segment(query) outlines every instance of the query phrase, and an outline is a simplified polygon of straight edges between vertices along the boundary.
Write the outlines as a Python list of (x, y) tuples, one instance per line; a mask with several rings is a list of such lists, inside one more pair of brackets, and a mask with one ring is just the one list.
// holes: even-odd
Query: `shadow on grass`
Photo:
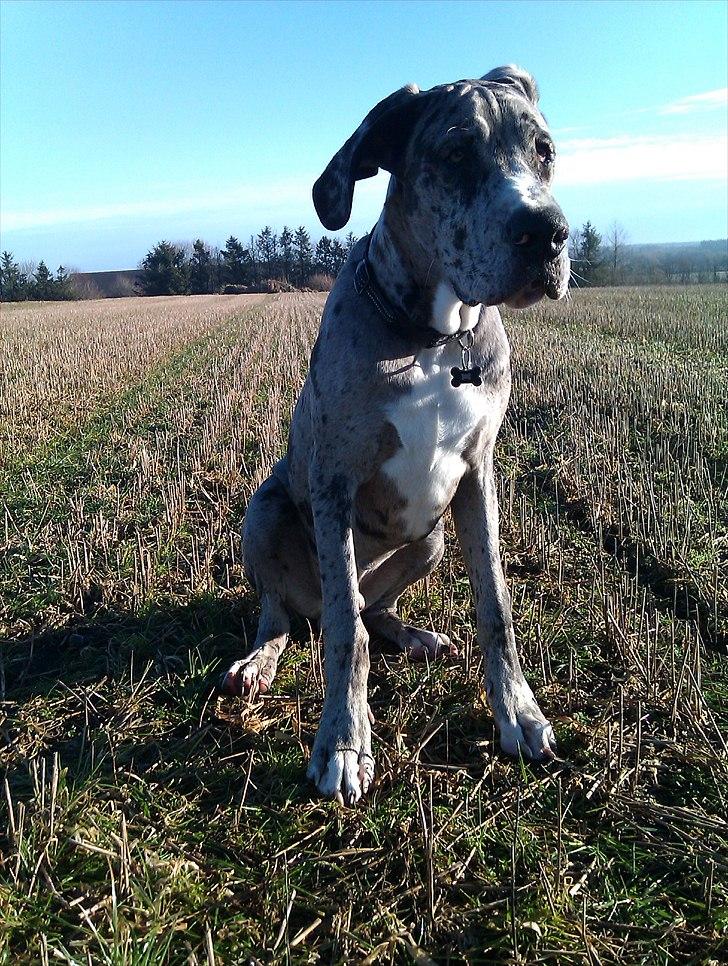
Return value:
[(244, 646), (245, 635), (255, 628), (257, 603), (252, 596), (224, 598), (203, 593), (184, 603), (169, 601), (151, 603), (135, 612), (121, 608), (100, 607), (88, 617), (76, 616), (64, 626), (39, 630), (30, 635), (8, 639), (4, 645), (4, 697), (11, 700), (26, 699), (34, 694), (47, 694), (61, 682), (70, 687), (106, 677), (117, 677), (134, 662), (140, 668), (149, 660), (161, 662), (180, 659), (185, 653), (207, 645), (211, 656), (220, 656), (228, 651), (232, 654)]
[[(254, 637), (258, 606), (254, 597), (200, 595), (185, 603), (157, 602), (136, 613), (103, 608), (91, 617), (78, 619), (63, 628), (41, 630), (30, 638), (8, 640), (3, 647), (3, 699), (0, 703), (0, 757), (15, 793), (23, 797), (31, 792), (31, 762), (57, 754), (75, 787), (90, 782), (112, 786), (133, 774), (186, 795), (193, 793), (201, 806), (215, 807), (241, 798), (241, 773), (248, 786), (248, 800), (276, 804), (297, 795), (306, 796), (304, 753), (300, 723), (295, 731), (284, 724), (297, 702), (278, 698), (268, 715), (266, 707), (239, 700), (218, 701), (215, 689), (221, 669), (244, 653)], [(306, 629), (297, 627), (293, 642), (305, 640)], [(273, 735), (273, 715), (280, 723)]]
[[(57, 756), (75, 789), (106, 787), (110, 795), (133, 776), (151, 787), (174, 790), (175, 796), (194, 799), (197, 807), (208, 814), (243, 806), (288, 812), (291, 803), (312, 803), (317, 795), (305, 776), (308, 757), (322, 708), (320, 646), (305, 622), (294, 620), (291, 642), (273, 692), (262, 700), (220, 698), (215, 691), (222, 670), (252, 647), (258, 618), (257, 598), (251, 595), (200, 595), (184, 603), (158, 601), (135, 613), (105, 607), (64, 627), (37, 632), (31, 639), (8, 641), (4, 662), (4, 699), (0, 705), (0, 761), (5, 767), (14, 795), (27, 800), (33, 793), (32, 762)], [(474, 777), (488, 767), (482, 744), (494, 745), (493, 725), (478, 698), (477, 671), (463, 687), (461, 662), (439, 664), (429, 672), (425, 665), (408, 662), (395, 646), (373, 639), (369, 691), (377, 738), (392, 754), (397, 743), (391, 720), (413, 692), (422, 691), (423, 717), (407, 740), (422, 746), (419, 760), (446, 769), (464, 768)], [(381, 792), (410, 779), (400, 763), (388, 766), (384, 753), (379, 768)], [(159, 809), (167, 798), (156, 801), (150, 789), (144, 808)]]

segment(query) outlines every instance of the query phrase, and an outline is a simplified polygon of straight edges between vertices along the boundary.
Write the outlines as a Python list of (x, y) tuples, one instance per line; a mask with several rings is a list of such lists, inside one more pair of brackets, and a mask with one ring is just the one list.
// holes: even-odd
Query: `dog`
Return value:
[(505, 753), (539, 761), (555, 756), (555, 735), (523, 675), (516, 648), (509, 596), (500, 563), (498, 509), (493, 463), (494, 446), (510, 394), (509, 346), (497, 306), (526, 307), (546, 296), (556, 300), (567, 294), (570, 266), (566, 245), (570, 229), (550, 189), (555, 157), (554, 144), (539, 108), (536, 81), (523, 69), (507, 65), (474, 80), (464, 80), (423, 91), (410, 84), (378, 102), (330, 162), (312, 190), (316, 211), (327, 230), (340, 230), (350, 219), (355, 183), (384, 169), (391, 174), (384, 208), (373, 231), (356, 243), (327, 300), (308, 374), (293, 415), (286, 454), (250, 500), (242, 531), (245, 570), (260, 599), (261, 611), (254, 649), (225, 672), (220, 689), (227, 695), (269, 690), (289, 634), (289, 615), (294, 611), (322, 625), (327, 691), (307, 773), (323, 795), (353, 806), (370, 787), (374, 774), (367, 689), (370, 633), (393, 642), (415, 659), (457, 653), (446, 635), (406, 624), (397, 616), (397, 599), (407, 587), (431, 573), (444, 555), (443, 516), (449, 506), (472, 587), (479, 643), (484, 655), (486, 692)]

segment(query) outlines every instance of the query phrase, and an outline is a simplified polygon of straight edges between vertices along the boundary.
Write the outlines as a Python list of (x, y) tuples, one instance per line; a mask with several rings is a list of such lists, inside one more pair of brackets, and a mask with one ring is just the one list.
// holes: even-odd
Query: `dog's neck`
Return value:
[(444, 335), (448, 335), (473, 329), (478, 323), (480, 306), (469, 306), (460, 301), (452, 287), (445, 279), (436, 277), (432, 257), (423, 252), (412, 252), (397, 242), (400, 231), (400, 216), (391, 194), (371, 235), (368, 258), (378, 285), (397, 312), (410, 319), (414, 328), (430, 328)]

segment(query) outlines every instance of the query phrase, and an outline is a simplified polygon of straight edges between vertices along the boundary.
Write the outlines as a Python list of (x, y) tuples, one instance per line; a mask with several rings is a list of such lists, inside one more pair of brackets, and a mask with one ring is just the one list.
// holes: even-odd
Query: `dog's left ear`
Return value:
[(535, 105), (538, 105), (539, 94), (535, 79), (525, 70), (515, 65), (507, 65), (493, 69), (480, 79), (485, 82), (505, 85), (513, 87), (521, 94)]
[(391, 94), (372, 109), (354, 133), (334, 156), (313, 187), (313, 201), (320, 220), (328, 230), (338, 230), (348, 222), (351, 212), (355, 182), (376, 175), (380, 168), (397, 175), (411, 131), (427, 100), (427, 94), (414, 85), (408, 85)]

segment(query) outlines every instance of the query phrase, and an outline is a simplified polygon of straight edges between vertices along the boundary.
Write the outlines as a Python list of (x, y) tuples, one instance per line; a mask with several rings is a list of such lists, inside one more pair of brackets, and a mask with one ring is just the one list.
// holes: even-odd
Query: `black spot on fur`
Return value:
[(343, 540), (350, 525), (350, 519), (351, 503), (349, 495), (347, 478), (341, 472), (333, 475), (328, 485), (322, 495), (329, 512), (333, 511), (340, 528), (340, 538)]

